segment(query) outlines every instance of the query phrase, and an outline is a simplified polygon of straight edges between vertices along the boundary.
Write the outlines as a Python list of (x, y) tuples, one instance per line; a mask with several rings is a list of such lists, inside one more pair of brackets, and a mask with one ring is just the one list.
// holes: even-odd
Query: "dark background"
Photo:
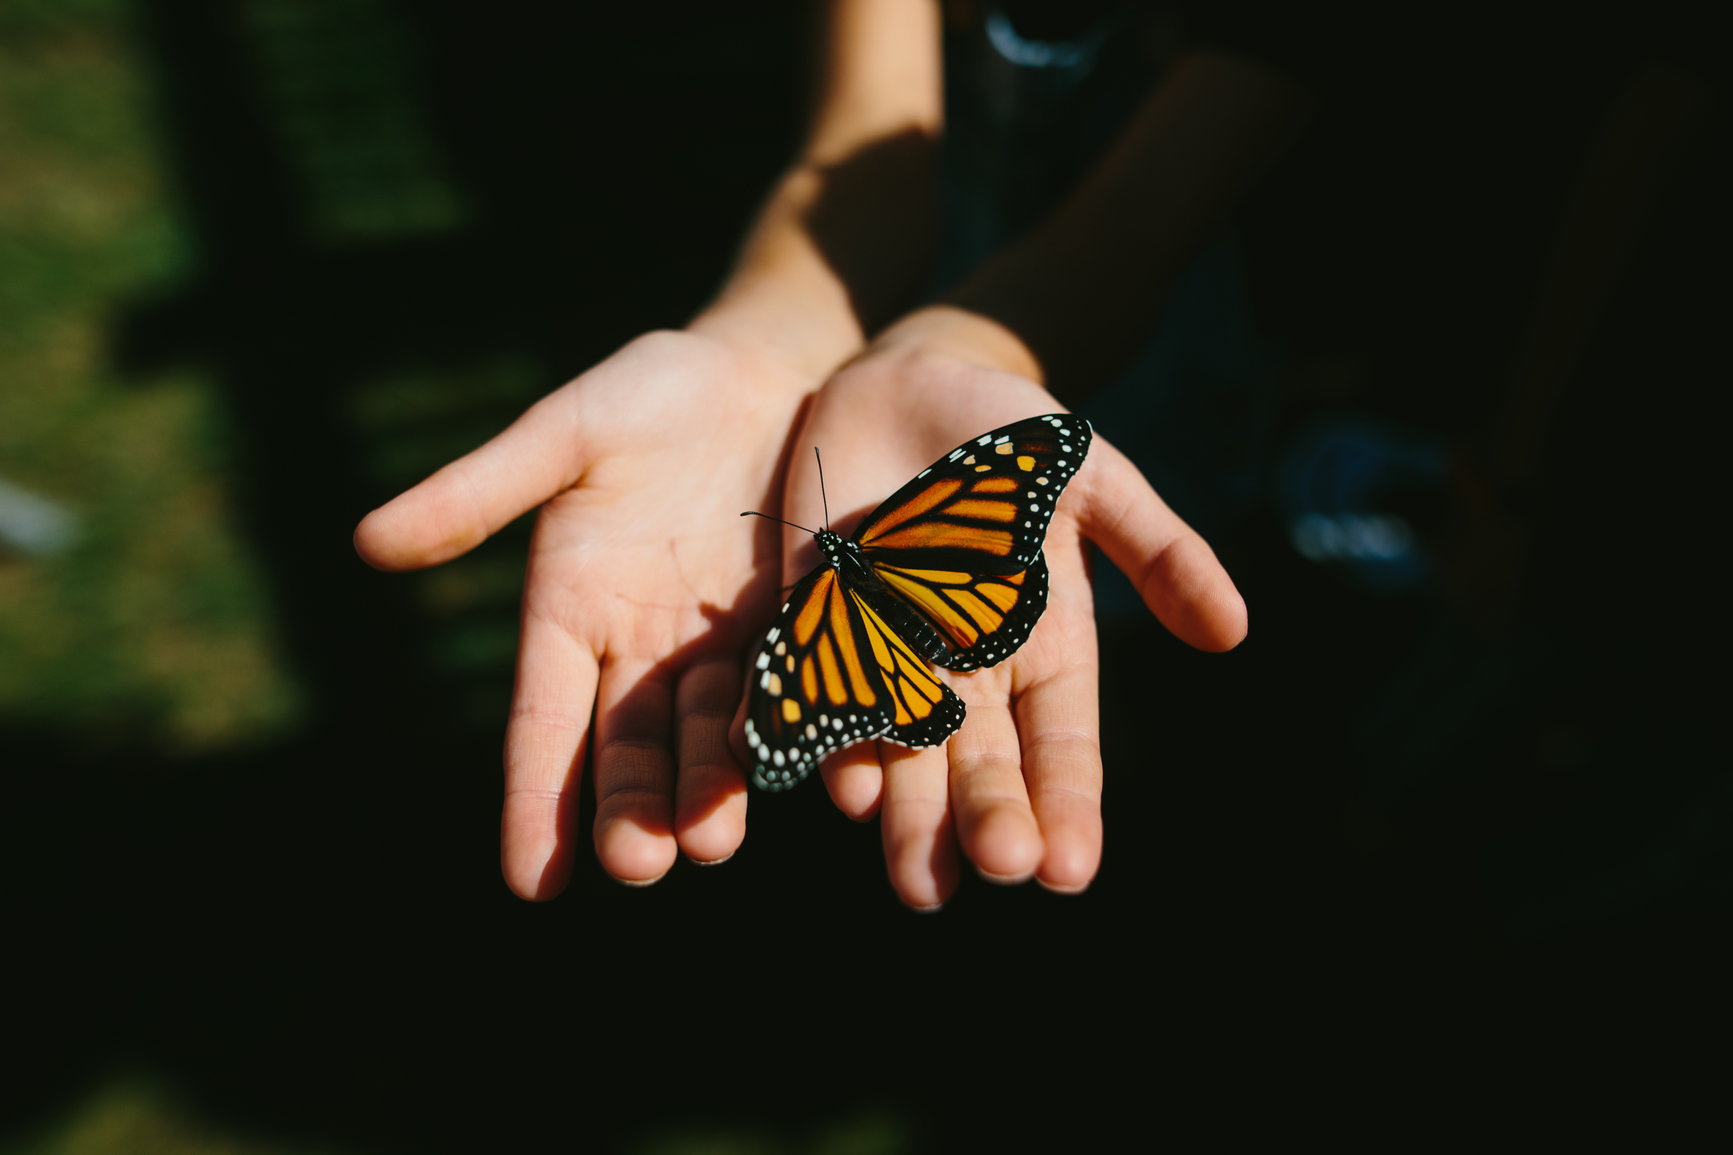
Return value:
[[(190, 286), (116, 314), (111, 357), (129, 375), (192, 359), (215, 367), (234, 422), (233, 472), (245, 535), (262, 559), (312, 719), (297, 736), (249, 753), (190, 759), (34, 724), (1, 729), (8, 987), (2, 1128), (23, 1129), (116, 1070), (161, 1071), (205, 1111), (238, 1126), (369, 1150), (620, 1149), (669, 1120), (734, 1121), (789, 1130), (888, 1103), (926, 1148), (955, 1149), (1132, 1110), (1190, 1115), (1196, 1089), (1304, 1078), (1314, 1049), (1346, 1047), (1364, 1059), (1432, 1039), (1474, 1044), (1484, 1065), (1514, 1062), (1501, 1038), (1539, 1020), (1536, 1047), (1600, 1023), (1627, 999), (1660, 1017), (1701, 1012), (1723, 951), (1733, 795), (1723, 728), (1715, 469), (1723, 437), (1707, 406), (1726, 383), (1726, 121), (1688, 167), (1628, 273), (1560, 412), (1519, 622), (1494, 637), (1475, 633), (1432, 591), (1373, 595), (1291, 551), (1272, 512), (1257, 512), (1214, 543), (1251, 605), (1251, 638), (1228, 656), (1192, 654), (1147, 623), (1103, 636), (1107, 851), (1098, 883), (1077, 899), (968, 881), (941, 915), (904, 911), (885, 884), (876, 825), (850, 825), (815, 787), (754, 801), (747, 845), (725, 868), (679, 867), (648, 891), (618, 887), (585, 857), (565, 897), (536, 907), (508, 895), (497, 871), (498, 763), (509, 668), (510, 595), (442, 616), (354, 558), (350, 528), (400, 484), (383, 459), (432, 464), (502, 428), (527, 398), (489, 386), (370, 425), (352, 417), (356, 383), (405, 365), (470, 366), (518, 357), (545, 390), (648, 328), (680, 325), (718, 284), (744, 222), (799, 138), (810, 22), (803, 5), (398, 4), (385, 25), (331, 21), (282, 58), (339, 79), (271, 89), (234, 6), (209, 0), (145, 0), (136, 12), (200, 265)], [(1448, 29), (1347, 24), (1323, 114), (1239, 218), (1259, 324), (1282, 357), (1281, 432), (1325, 412), (1363, 412), (1463, 440), (1493, 413), (1576, 175), (1623, 83), (1657, 52), (1720, 84), (1719, 62), (1668, 29), (1464, 15)], [(402, 38), (416, 103), (462, 200), (461, 225), (409, 238), (318, 243), (293, 123), (306, 102), (362, 100), (342, 77), (383, 26)], [(509, 572), (528, 535), (520, 524), (483, 549)]]

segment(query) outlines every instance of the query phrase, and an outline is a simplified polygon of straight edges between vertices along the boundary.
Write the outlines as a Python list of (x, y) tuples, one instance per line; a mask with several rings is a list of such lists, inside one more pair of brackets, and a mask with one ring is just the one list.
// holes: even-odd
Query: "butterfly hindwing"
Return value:
[(982, 575), (965, 572), (906, 568), (874, 564), (879, 579), (919, 611), (930, 631), (945, 638), (950, 646), (929, 659), (951, 670), (967, 671), (994, 666), (1021, 648), (1045, 610), (1048, 594), (1048, 567), (1039, 553), (1032, 564), (1022, 572), (1010, 575)]
[(922, 472), (864, 520), (854, 537), (882, 584), (909, 604), (945, 645), (940, 652), (911, 627), (911, 640), (935, 663), (958, 671), (994, 665), (1013, 654), (1025, 641), (1047, 606), (1048, 574), (1041, 549), (1058, 498), (1083, 461), (1093, 438), (1088, 422), (1071, 414), (1053, 414), (1016, 422), (966, 442)]
[(837, 571), (823, 566), (797, 585), (755, 660), (745, 737), (755, 756), (754, 783), (772, 792), (792, 787), (829, 754), (853, 744), (879, 737), (916, 747), (941, 743), (960, 726), (964, 712), (962, 701), (943, 685), (885, 619), (845, 586)]
[(867, 644), (886, 682), (893, 714), (891, 726), (880, 736), (902, 745), (918, 748), (941, 744), (960, 728), (966, 712), (962, 700), (932, 673), (906, 639), (858, 591), (848, 591), (861, 620)]

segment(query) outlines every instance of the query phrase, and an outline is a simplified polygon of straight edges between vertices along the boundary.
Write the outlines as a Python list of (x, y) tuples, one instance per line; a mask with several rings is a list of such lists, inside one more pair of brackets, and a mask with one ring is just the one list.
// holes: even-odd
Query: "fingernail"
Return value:
[(652, 878), (639, 880), (621, 879), (617, 878), (616, 881), (625, 886), (635, 888), (642, 888), (650, 886), (658, 882), (669, 872), (665, 871)]
[(1016, 875), (1001, 875), (988, 872), (977, 866), (977, 874), (984, 880), (995, 885), (1008, 886), (1020, 885), (1028, 881), (1033, 872), (1028, 872)]
[(943, 909), (944, 903), (941, 902), (923, 906), (905, 902), (907, 909), (920, 914), (931, 914), (939, 912)]
[(725, 863), (733, 857), (735, 852), (732, 852), (719, 858), (711, 860), (699, 860), (687, 855), (688, 860), (695, 865), (702, 867), (711, 867), (720, 865)]
[(1064, 887), (1053, 884), (1041, 879), (1037, 876), (1036, 880), (1042, 888), (1054, 894), (1070, 896), (1081, 894), (1089, 888), (1090, 881), (1073, 887)]

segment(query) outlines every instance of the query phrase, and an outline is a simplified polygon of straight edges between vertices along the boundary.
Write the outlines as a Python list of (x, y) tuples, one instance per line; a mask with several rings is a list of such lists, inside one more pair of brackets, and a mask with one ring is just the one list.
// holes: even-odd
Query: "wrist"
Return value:
[(917, 309), (885, 329), (873, 342), (868, 355), (918, 357), (939, 356), (960, 360), (976, 366), (1002, 371), (1045, 385), (1045, 370), (1026, 343), (1010, 328), (986, 316), (957, 306), (940, 304)]
[(709, 336), (773, 360), (819, 383), (863, 348), (866, 338), (847, 289), (814, 242), (805, 220), (823, 187), (823, 176), (809, 165), (797, 165), (784, 176), (772, 193), (721, 291), (686, 327), (691, 331)]
[(778, 287), (731, 283), (716, 299), (685, 326), (687, 331), (727, 344), (746, 357), (775, 366), (780, 376), (800, 379), (809, 389), (818, 387), (839, 366), (859, 353), (864, 342), (857, 326), (806, 306)]

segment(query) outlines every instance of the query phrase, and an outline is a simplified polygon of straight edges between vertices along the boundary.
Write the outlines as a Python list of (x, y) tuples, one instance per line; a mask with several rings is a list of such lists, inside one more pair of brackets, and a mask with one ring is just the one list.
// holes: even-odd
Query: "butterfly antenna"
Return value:
[(828, 503), (824, 485), (822, 465), (822, 459), (819, 453), (818, 447), (814, 446), (814, 450), (820, 475), (821, 487), (821, 500), (824, 506), (825, 525), (828, 532), (829, 529)]
[(809, 534), (816, 532), (791, 522), (755, 511), (745, 511), (739, 516), (756, 516), (798, 529)]

